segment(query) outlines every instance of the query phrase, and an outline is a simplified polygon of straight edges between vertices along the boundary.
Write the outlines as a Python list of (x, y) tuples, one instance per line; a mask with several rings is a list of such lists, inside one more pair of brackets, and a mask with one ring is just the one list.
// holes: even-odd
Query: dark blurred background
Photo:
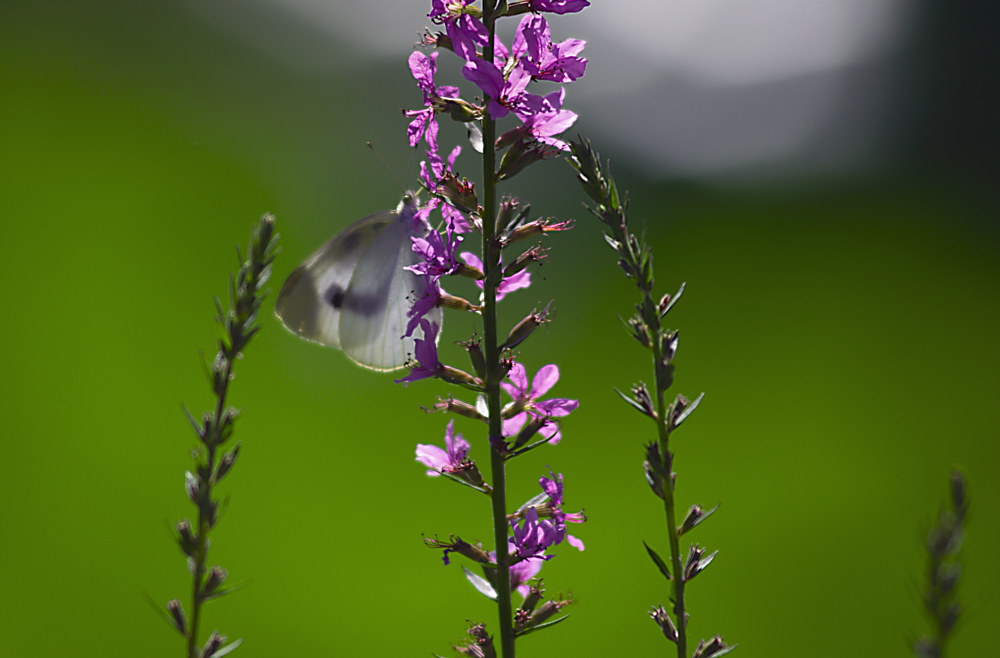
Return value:
[[(964, 552), (966, 617), (953, 647), (957, 656), (992, 646), (1000, 490), (996, 475), (1000, 300), (998, 165), (996, 4), (832, 0), (816, 2), (598, 2), (582, 14), (550, 20), (556, 37), (587, 39), (588, 75), (568, 88), (567, 105), (582, 115), (574, 131), (590, 137), (632, 196), (632, 220), (651, 235), (662, 292), (689, 285), (671, 320), (682, 332), (674, 390), (706, 401), (675, 438), (679, 503), (723, 506), (692, 538), (720, 555), (689, 589), (692, 636), (721, 632), (747, 656), (908, 656), (907, 641), (921, 631), (922, 537), (945, 498), (950, 467), (965, 468), (973, 502)], [(198, 349), (213, 354), (212, 295), (221, 293), (251, 224), (266, 210), (277, 214), (282, 246), (273, 286), (319, 244), (357, 218), (396, 205), (400, 190), (364, 145), (371, 140), (401, 180), (412, 162), (399, 109), (421, 105), (404, 60), (426, 21), (423, 2), (6, 2), (0, 4), (0, 200), (7, 256), (0, 261), (8, 292), (2, 329), (4, 500), (0, 656), (181, 655), (181, 641), (142, 601), (188, 597), (188, 574), (168, 527), (193, 511), (182, 490), (194, 439), (179, 406), (206, 410), (212, 401), (199, 366)], [(245, 449), (223, 488), (232, 501), (215, 534), (211, 560), (253, 585), (206, 608), (205, 626), (245, 639), (242, 656), (448, 654), (471, 618), (495, 626), (492, 606), (421, 543), (421, 534), (489, 540), (489, 506), (464, 489), (425, 475), (412, 458), (415, 443), (440, 443), (446, 419), (419, 411), (449, 390), (435, 381), (403, 387), (283, 331), (267, 302), (262, 332), (239, 364), (231, 402), (247, 410), (236, 431)], [(565, 474), (567, 508), (586, 508), (585, 552), (563, 549), (543, 570), (549, 592), (568, 591), (579, 601), (566, 624), (520, 642), (520, 655), (642, 655), (669, 650), (645, 611), (669, 598), (640, 541), (667, 551), (661, 510), (643, 482), (642, 446), (653, 430), (611, 391), (650, 377), (645, 355), (619, 328), (636, 298), (586, 211), (569, 168), (559, 160), (540, 164), (506, 186), (542, 215), (579, 219), (577, 229), (549, 241), (554, 251), (531, 288), (504, 301), (504, 324), (554, 298), (555, 321), (524, 344), (519, 357), (530, 369), (558, 362), (563, 376), (552, 393), (582, 401), (564, 425), (564, 442), (511, 464), (512, 502), (529, 499), (547, 465)], [(463, 366), (449, 342), (466, 338), (477, 325), (470, 317), (448, 316), (442, 353)], [(458, 418), (477, 458), (487, 459), (480, 426)], [(452, 58), (441, 54), (442, 75), (459, 81)], [(476, 163), (467, 147), (458, 169), (471, 176)]]

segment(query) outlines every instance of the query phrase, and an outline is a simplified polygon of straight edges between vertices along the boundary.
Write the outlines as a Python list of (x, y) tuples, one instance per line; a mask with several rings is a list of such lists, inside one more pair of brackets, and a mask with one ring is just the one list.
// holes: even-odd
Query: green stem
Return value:
[[(678, 633), (676, 644), (678, 658), (686, 658), (686, 635), (684, 589), (684, 577), (676, 516), (672, 476), (673, 468), (671, 464), (671, 475), (664, 489), (664, 505), (666, 516), (671, 554), (674, 594), (674, 609), (676, 625)], [(657, 376), (656, 387), (657, 425), (661, 455), (667, 460), (669, 448), (668, 413), (663, 389)], [(656, 366), (662, 359), (658, 340), (653, 349), (654, 361), (654, 371), (658, 373), (660, 369)]]
[[(491, 496), (497, 567), (497, 596), (502, 658), (515, 658), (508, 543), (508, 524), (506, 507), (505, 458), (493, 445), (493, 440), (502, 441), (501, 403), (499, 383), (489, 381), (498, 370), (500, 362), (497, 322), (496, 281), (488, 275), (484, 283), (484, 307), (483, 311), (484, 351), (487, 374), (487, 393), (489, 433), (491, 446), (491, 470), (493, 491)], [(484, 199), (482, 217), (482, 258), (487, 275), (499, 266), (500, 254), (494, 244), (497, 206), (496, 158), (494, 146), (496, 139), (496, 126), (487, 109), (483, 122), (483, 171)], [(495, 0), (487, 0), (484, 8), (489, 39), (483, 53), (484, 60), (492, 64), (494, 59), (495, 25), (493, 14), (496, 4)], [(490, 100), (487, 96), (484, 100), (487, 108)]]
[[(203, 601), (202, 588), (205, 578), (207, 558), (207, 535), (209, 531), (209, 520), (203, 512), (203, 506), (199, 505), (196, 560), (192, 591), (192, 610), (187, 643), (187, 658), (198, 658), (200, 654), (197, 640), (200, 622), (200, 614)], [(213, 425), (213, 434), (207, 437), (206, 448), (209, 479), (204, 483), (207, 489), (204, 494), (206, 501), (211, 499), (216, 447), (221, 437), (221, 425), (229, 383), (232, 376), (233, 362), (227, 359), (226, 371), (222, 390), (217, 400)]]

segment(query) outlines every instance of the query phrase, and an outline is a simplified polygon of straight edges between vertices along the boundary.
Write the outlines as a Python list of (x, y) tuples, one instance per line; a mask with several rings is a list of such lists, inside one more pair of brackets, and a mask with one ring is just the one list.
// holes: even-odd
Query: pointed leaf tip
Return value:
[(467, 568), (464, 566), (462, 567), (466, 577), (478, 591), (491, 600), (496, 601), (498, 596), (492, 585), (485, 579), (473, 573)]

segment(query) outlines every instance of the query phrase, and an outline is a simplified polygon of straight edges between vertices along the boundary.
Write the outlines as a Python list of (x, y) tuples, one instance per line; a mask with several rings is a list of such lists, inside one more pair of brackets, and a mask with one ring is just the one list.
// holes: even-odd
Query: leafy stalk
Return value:
[(231, 273), (229, 283), (229, 309), (225, 311), (220, 298), (215, 299), (218, 314), (215, 319), (219, 326), (218, 351), (208, 374), (216, 402), (214, 410), (204, 413), (200, 422), (185, 408), (185, 412), (201, 444), (195, 456), (196, 469), (185, 474), (187, 495), (198, 509), (197, 523), (193, 525), (186, 518), (177, 524), (177, 541), (187, 557), (193, 578), (190, 621), (186, 621), (180, 601), (174, 599), (166, 605), (172, 625), (186, 638), (186, 658), (218, 658), (233, 651), (242, 640), (225, 645), (226, 637), (214, 630), (204, 647), (197, 646), (204, 603), (240, 588), (223, 586), (227, 573), (219, 566), (208, 567), (209, 533), (219, 520), (219, 502), (213, 498), (214, 488), (231, 470), (242, 446), (238, 441), (232, 449), (223, 452), (241, 412), (227, 404), (230, 383), (233, 377), (234, 364), (250, 341), (260, 329), (257, 320), (261, 304), (267, 293), (264, 288), (270, 276), (272, 263), (276, 253), (273, 215), (264, 215), (252, 229), (246, 259), (236, 250), (241, 267), (235, 277)]
[[(693, 528), (713, 512), (694, 505), (680, 524), (677, 520), (674, 486), (676, 475), (672, 470), (673, 458), (669, 443), (670, 435), (690, 414), (701, 401), (701, 396), (692, 402), (680, 395), (671, 403), (667, 403), (665, 393), (673, 381), (673, 359), (678, 345), (678, 331), (664, 328), (662, 321), (683, 292), (683, 286), (674, 297), (665, 294), (658, 302), (653, 296), (654, 280), (652, 251), (644, 238), (628, 231), (628, 202), (587, 141), (571, 141), (572, 163), (584, 190), (597, 205), (589, 210), (605, 225), (605, 240), (619, 256), (618, 265), (638, 287), (641, 298), (636, 307), (636, 314), (625, 323), (633, 337), (651, 352), (654, 374), (654, 397), (641, 382), (633, 388), (631, 397), (619, 392), (626, 402), (652, 420), (656, 426), (657, 440), (647, 446), (645, 468), (648, 481), (654, 493), (662, 500), (666, 519), (670, 554), (669, 567), (651, 547), (646, 548), (657, 567), (670, 583), (673, 618), (660, 606), (650, 613), (669, 641), (675, 644), (677, 658), (687, 658), (685, 585), (711, 562), (715, 554), (705, 555), (705, 551), (696, 544), (691, 547), (686, 560), (681, 559), (680, 536)], [(717, 634), (712, 640), (700, 642), (693, 654), (694, 658), (713, 658), (729, 652), (735, 645), (727, 646)]]
[(951, 496), (951, 508), (941, 511), (938, 523), (927, 533), (926, 546), (928, 555), (927, 588), (924, 597), (924, 606), (932, 624), (933, 634), (919, 638), (913, 645), (915, 654), (920, 658), (944, 658), (947, 642), (951, 638), (962, 611), (957, 594), (961, 574), (960, 551), (964, 536), (964, 522), (969, 506), (966, 481), (962, 472), (956, 469), (950, 474)]

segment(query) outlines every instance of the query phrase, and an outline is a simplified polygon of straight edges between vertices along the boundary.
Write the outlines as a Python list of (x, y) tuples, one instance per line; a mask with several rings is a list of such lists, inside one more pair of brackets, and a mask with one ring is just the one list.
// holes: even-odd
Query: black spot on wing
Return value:
[(344, 302), (346, 291), (343, 287), (335, 283), (328, 288), (324, 294), (324, 300), (335, 309), (340, 309)]

